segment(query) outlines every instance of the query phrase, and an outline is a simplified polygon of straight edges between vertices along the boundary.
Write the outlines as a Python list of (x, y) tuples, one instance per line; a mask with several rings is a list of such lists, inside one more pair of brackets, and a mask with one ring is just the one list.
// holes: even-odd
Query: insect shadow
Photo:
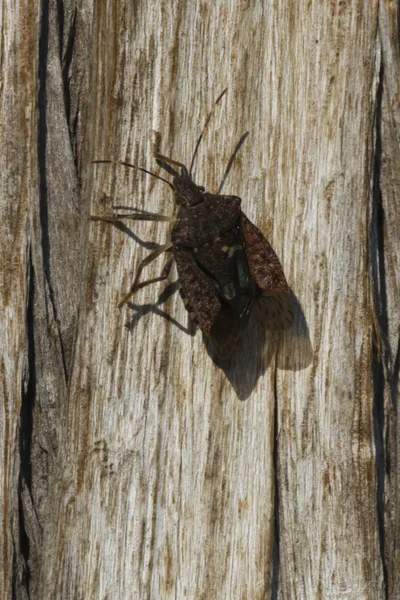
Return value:
[(150, 313), (152, 313), (163, 318), (175, 326), (184, 333), (185, 333), (193, 337), (196, 332), (196, 327), (188, 316), (186, 327), (181, 324), (169, 314), (158, 307), (166, 302), (177, 292), (179, 285), (177, 280), (168, 285), (160, 294), (156, 302), (145, 304), (137, 304), (130, 301), (126, 302), (129, 308), (136, 311), (125, 327), (131, 332), (136, 328), (140, 319)]
[(215, 353), (215, 349), (203, 333), (203, 338), (208, 354), (216, 366), (222, 370), (232, 386), (239, 400), (247, 400), (255, 389), (259, 378), (263, 376), (270, 365), (282, 370), (297, 371), (303, 370), (311, 364), (313, 357), (313, 349), (309, 334), (309, 330), (303, 310), (300, 303), (291, 289), (292, 300), (294, 315), (294, 320), (291, 328), (284, 331), (269, 331), (261, 308), (256, 306), (246, 329), (243, 334), (242, 341), (232, 356), (225, 360), (219, 358)]

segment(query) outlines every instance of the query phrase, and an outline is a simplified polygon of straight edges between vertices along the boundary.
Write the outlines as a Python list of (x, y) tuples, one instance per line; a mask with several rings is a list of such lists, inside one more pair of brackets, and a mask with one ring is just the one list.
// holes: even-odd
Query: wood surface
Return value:
[[(1, 402), (0, 407), (0, 597), (20, 600), (277, 599), (393, 600), (400, 597), (400, 436), (397, 412), (400, 360), (400, 151), (400, 96), (399, 5), (393, 0), (189, 2), (37, 0), (27, 3), (4, 1), (0, 8), (0, 143), (2, 163), (0, 174), (0, 311), (3, 332), (0, 341)], [(161, 135), (161, 152), (189, 166), (196, 141), (213, 102), (226, 86), (229, 90), (217, 107), (202, 141), (194, 169), (195, 182), (216, 191), (236, 143), (246, 130), (250, 133), (233, 166), (223, 191), (242, 197), (243, 211), (263, 232), (280, 258), (295, 301), (295, 326), (281, 335), (265, 331), (260, 315), (253, 316), (236, 353), (227, 363), (218, 362), (204, 336), (192, 326), (178, 293), (175, 268), (168, 283), (145, 287), (121, 310), (116, 306), (131, 285), (139, 260), (169, 239), (169, 223), (131, 222), (117, 226), (88, 219), (111, 211), (114, 204), (174, 215), (173, 195), (167, 185), (135, 170), (115, 165), (94, 165), (93, 159), (123, 160), (160, 173), (152, 154), (155, 132)], [(164, 264), (161, 257), (146, 269), (148, 277), (158, 277)]]

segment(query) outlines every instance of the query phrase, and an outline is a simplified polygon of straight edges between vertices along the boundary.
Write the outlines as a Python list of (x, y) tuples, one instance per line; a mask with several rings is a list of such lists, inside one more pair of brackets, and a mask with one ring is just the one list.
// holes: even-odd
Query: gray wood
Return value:
[[(156, 3), (31, 2), (28, 8), (5, 0), (0, 11), (1, 32), (0, 143), (3, 167), (0, 174), (0, 314), (2, 318), (0, 434), (0, 597), (21, 599), (160, 598), (399, 599), (399, 428), (397, 414), (400, 356), (399, 172), (399, 9), (392, 1), (296, 2)], [(168, 283), (155, 283), (138, 291), (129, 306), (116, 307), (132, 284), (135, 270), (145, 256), (168, 240), (169, 222), (128, 221), (125, 226), (89, 221), (89, 214), (106, 214), (114, 204), (174, 215), (173, 195), (167, 185), (142, 173), (113, 165), (93, 165), (95, 159), (124, 160), (159, 173), (152, 154), (156, 131), (161, 135), (161, 152), (189, 165), (198, 135), (214, 100), (227, 85), (228, 92), (216, 109), (201, 144), (194, 171), (196, 182), (216, 191), (235, 145), (245, 130), (250, 133), (233, 166), (223, 191), (240, 196), (245, 213), (265, 234), (279, 256), (295, 298), (296, 316), (293, 330), (277, 335), (265, 331), (254, 316), (232, 361), (219, 366), (202, 336), (191, 326), (177, 290), (175, 268)], [(160, 277), (164, 264), (161, 257), (143, 271), (143, 279)]]

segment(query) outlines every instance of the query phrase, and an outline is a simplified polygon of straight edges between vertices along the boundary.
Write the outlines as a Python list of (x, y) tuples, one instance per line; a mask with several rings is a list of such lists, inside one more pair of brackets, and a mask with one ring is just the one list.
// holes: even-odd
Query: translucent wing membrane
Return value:
[(258, 296), (256, 300), (257, 317), (263, 324), (265, 328), (270, 331), (282, 331), (290, 328), (294, 321), (293, 302), (290, 292), (274, 291), (262, 291), (261, 295)]

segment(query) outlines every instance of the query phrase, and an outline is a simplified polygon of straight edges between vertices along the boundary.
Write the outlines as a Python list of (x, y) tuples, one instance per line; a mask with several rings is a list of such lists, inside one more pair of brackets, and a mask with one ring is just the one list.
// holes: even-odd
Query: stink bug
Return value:
[[(290, 291), (277, 255), (263, 235), (241, 210), (241, 200), (238, 196), (221, 195), (222, 188), (237, 153), (248, 134), (242, 136), (229, 162), (217, 194), (208, 193), (204, 187), (196, 185), (191, 175), (195, 157), (206, 128), (216, 106), (227, 90), (224, 90), (214, 104), (197, 142), (189, 170), (181, 163), (159, 153), (157, 146), (154, 156), (158, 164), (174, 178), (171, 182), (147, 170), (125, 162), (119, 164), (137, 169), (166, 182), (173, 191), (178, 209), (176, 217), (144, 212), (98, 216), (91, 216), (92, 220), (115, 222), (121, 219), (174, 222), (170, 241), (153, 252), (140, 262), (131, 288), (118, 304), (120, 308), (138, 289), (167, 278), (174, 259), (177, 267), (182, 300), (191, 318), (210, 339), (220, 358), (227, 358), (234, 350), (248, 320), (255, 300), (259, 299), (264, 304), (267, 329), (284, 329), (290, 326), (293, 320)], [(164, 252), (173, 253), (159, 277), (140, 282), (142, 269)], [(94, 163), (113, 163), (109, 160), (99, 160)]]

